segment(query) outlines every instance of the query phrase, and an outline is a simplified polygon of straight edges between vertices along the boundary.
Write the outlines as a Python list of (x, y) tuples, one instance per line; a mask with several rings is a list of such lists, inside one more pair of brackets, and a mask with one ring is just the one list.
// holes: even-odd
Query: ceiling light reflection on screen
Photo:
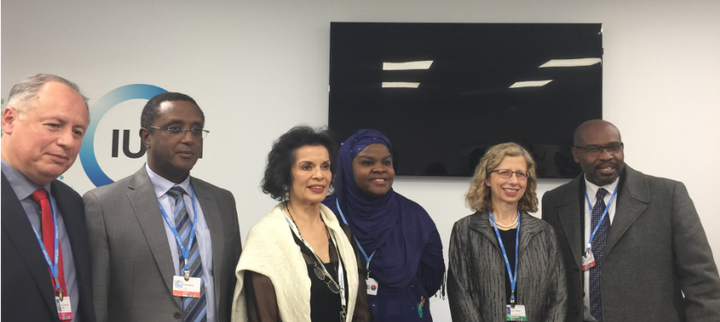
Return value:
[(564, 67), (581, 67), (594, 65), (601, 62), (601, 58), (579, 58), (577, 59), (552, 59), (538, 67), (541, 68)]
[(541, 87), (551, 82), (553, 80), (541, 80), (537, 81), (526, 81), (516, 82), (509, 87), (510, 88), (515, 88), (536, 87)]
[(427, 60), (425, 61), (420, 61), (398, 62), (383, 62), (383, 70), (418, 70), (429, 69), (433, 62), (433, 60)]
[(418, 88), (420, 84), (419, 82), (383, 82), (382, 84), (382, 88)]

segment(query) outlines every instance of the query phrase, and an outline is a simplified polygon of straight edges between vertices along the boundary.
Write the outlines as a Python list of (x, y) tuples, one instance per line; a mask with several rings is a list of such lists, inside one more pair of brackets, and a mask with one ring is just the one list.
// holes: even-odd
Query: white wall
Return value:
[[(720, 0), (669, 1), (631, 0), (620, 1), (536, 0), (451, 0), (353, 1), (331, 0), (300, 1), (286, 0), (252, 1), (58, 1), (23, 0), (2, 2), (2, 94), (5, 98), (12, 84), (25, 76), (40, 72), (56, 73), (77, 82), (92, 102), (111, 90), (131, 83), (146, 83), (192, 95), (204, 109), (211, 134), (205, 141), (205, 157), (196, 165), (193, 174), (232, 191), (236, 196), (243, 235), (275, 203), (260, 191), (259, 184), (271, 142), (295, 124), (324, 125), (326, 121), (330, 21), (405, 22), (598, 22), (604, 24), (604, 116), (620, 128), (626, 148), (626, 162), (640, 171), (684, 181), (694, 199), (717, 259), (720, 255), (720, 218), (713, 202), (720, 175), (717, 165), (720, 133), (720, 41)], [(435, 219), (446, 248), (452, 223), (471, 212), (464, 207), (463, 195), (468, 186), (467, 179), (396, 178), (395, 189), (424, 206)], [(93, 187), (78, 162), (62, 178), (82, 193)], [(450, 321), (447, 300), (432, 298), (432, 307), (437, 321)], [(127, 161), (126, 166), (113, 169), (114, 179), (133, 173), (143, 161)], [(539, 185), (538, 196), (566, 181), (542, 180)], [(129, 118), (139, 120), (140, 100)], [(140, 126), (131, 122), (134, 132)]]

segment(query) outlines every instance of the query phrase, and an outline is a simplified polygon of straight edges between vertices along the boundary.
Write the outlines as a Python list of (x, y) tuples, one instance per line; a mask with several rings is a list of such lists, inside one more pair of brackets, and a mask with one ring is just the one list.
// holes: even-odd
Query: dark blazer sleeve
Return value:
[[(574, 322), (583, 321), (583, 284), (582, 273), (579, 269), (578, 265), (575, 261), (572, 251), (572, 247), (581, 247), (581, 243), (575, 244), (568, 240), (567, 234), (561, 222), (558, 205), (558, 201), (563, 198), (567, 198), (566, 194), (575, 195), (564, 186), (560, 188), (546, 192), (542, 198), (542, 219), (548, 223), (554, 229), (555, 233), (558, 255), (558, 262), (563, 270), (563, 286), (566, 298), (566, 302), (564, 315), (566, 320)], [(578, 231), (580, 229), (578, 219)]]
[(717, 268), (705, 233), (694, 205), (688, 194), (687, 190), (682, 182), (675, 182), (673, 189), (672, 214), (673, 234), (672, 238), (675, 257), (675, 267), (679, 281), (680, 287), (684, 295), (684, 310), (688, 321), (712, 321), (720, 318), (720, 281)]
[(449, 266), (447, 278), (447, 292), (452, 321), (457, 322), (482, 322), (479, 312), (481, 311), (480, 304), (480, 299), (475, 296), (467, 287), (470, 283), (471, 277), (467, 275), (477, 269), (469, 267), (474, 264), (469, 261), (471, 258), (470, 250), (472, 246), (468, 244), (468, 229), (465, 225), (465, 221), (461, 220), (454, 224), (451, 235), (449, 249)]

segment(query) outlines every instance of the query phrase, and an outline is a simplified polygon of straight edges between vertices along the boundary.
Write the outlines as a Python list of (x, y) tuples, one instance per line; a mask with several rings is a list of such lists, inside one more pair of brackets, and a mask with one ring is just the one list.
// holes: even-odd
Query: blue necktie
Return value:
[[(595, 261), (595, 267), (590, 269), (589, 287), (590, 291), (590, 307), (592, 316), (599, 322), (603, 322), (601, 291), (601, 272), (603, 261), (605, 248), (610, 225), (609, 215), (606, 216), (601, 223), (592, 243), (592, 251)], [(596, 202), (592, 210), (591, 217), (591, 231), (597, 226), (606, 208), (604, 197), (607, 193), (606, 189), (601, 188), (597, 191), (596, 198)]]
[[(192, 231), (192, 224), (183, 200), (184, 189), (178, 186), (174, 186), (166, 193), (170, 196), (175, 199), (175, 221), (176, 229), (184, 245), (187, 245)], [(201, 280), (201, 295), (197, 298), (183, 298), (182, 302), (183, 316), (183, 322), (202, 322), (206, 321), (206, 301), (204, 281)], [(203, 276), (203, 272), (201, 260), (198, 249), (197, 238), (194, 238), (192, 246), (190, 250), (188, 262), (190, 270), (190, 276), (200, 278)], [(178, 246), (179, 264), (182, 272), (184, 269), (184, 257), (180, 248)]]

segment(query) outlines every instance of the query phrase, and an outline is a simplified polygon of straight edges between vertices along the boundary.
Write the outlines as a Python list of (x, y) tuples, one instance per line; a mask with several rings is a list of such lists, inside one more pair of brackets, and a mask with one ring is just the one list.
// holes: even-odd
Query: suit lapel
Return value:
[(49, 311), (54, 313), (56, 309), (53, 296), (52, 285), (47, 263), (43, 257), (39, 242), (35, 236), (31, 225), (24, 210), (13, 189), (3, 173), (2, 178), (2, 204), (1, 208), (2, 224), (3, 233), (7, 235), (13, 242), (20, 255), (26, 264), (28, 270), (35, 280), (40, 293)]
[(496, 249), (500, 249), (497, 238), (491, 225), (489, 221), (489, 214), (484, 211), (476, 213), (473, 217), (473, 220), (469, 223), (468, 227), (472, 230), (477, 232), (486, 237), (494, 245)]
[(574, 260), (578, 267), (581, 267), (582, 250), (586, 242), (583, 239), (583, 229), (582, 216), (584, 216), (584, 212), (580, 202), (580, 198), (578, 193), (583, 193), (584, 185), (580, 183), (584, 180), (582, 174), (569, 183), (567, 187), (568, 193), (562, 193), (563, 198), (558, 205), (558, 215), (572, 252)]
[[(219, 268), (224, 267), (224, 240), (224, 234), (220, 211), (218, 210), (217, 202), (214, 197), (202, 182), (191, 177), (191, 183), (198, 200), (210, 232), (213, 258), (213, 268)], [(214, 286), (216, 309), (219, 302), (221, 286), (220, 275), (221, 269), (214, 269)]]
[(616, 207), (616, 212), (608, 234), (608, 238), (605, 250), (605, 257), (612, 251), (613, 248), (630, 227), (634, 223), (647, 207), (650, 200), (650, 192), (646, 180), (642, 174), (632, 169), (626, 165), (625, 170), (626, 176)]
[(146, 240), (169, 292), (172, 293), (172, 282), (175, 271), (171, 253), (164, 227), (165, 223), (162, 218), (153, 186), (147, 174), (145, 167), (142, 167), (133, 177), (128, 186), (127, 196), (134, 211), (134, 213), (141, 227), (143, 236)]

